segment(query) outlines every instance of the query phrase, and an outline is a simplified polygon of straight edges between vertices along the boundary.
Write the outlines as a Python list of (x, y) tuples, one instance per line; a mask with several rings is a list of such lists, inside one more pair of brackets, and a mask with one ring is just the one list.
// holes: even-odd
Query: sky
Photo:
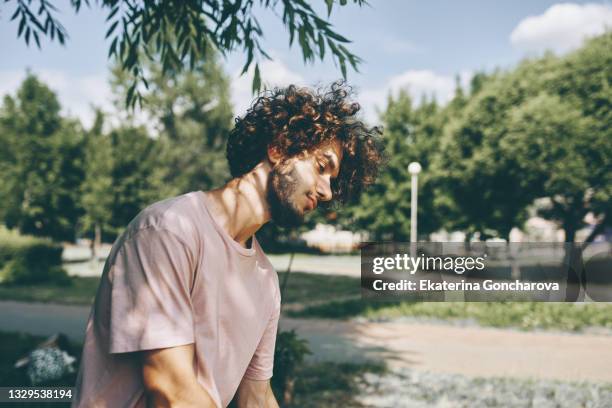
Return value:
[[(441, 103), (447, 102), (453, 95), (457, 77), (464, 87), (475, 72), (510, 68), (526, 57), (541, 54), (548, 49), (560, 55), (580, 46), (585, 38), (602, 33), (606, 28), (612, 28), (612, 4), (608, 2), (578, 1), (563, 3), (546, 0), (491, 1), (487, 0), (432, 0), (428, 1), (404, 0), (369, 0), (369, 5), (360, 8), (352, 3), (344, 7), (335, 7), (329, 20), (340, 33), (352, 41), (348, 48), (364, 60), (359, 73), (349, 70), (348, 81), (357, 91), (356, 99), (362, 104), (365, 118), (373, 124), (379, 122), (377, 111), (384, 108), (387, 96), (405, 88), (417, 102), (424, 95), (433, 96)], [(27, 47), (22, 39), (17, 39), (17, 23), (8, 21), (15, 8), (15, 1), (0, 4), (0, 87), (0, 95), (15, 92), (29, 68), (57, 92), (66, 114), (79, 117), (86, 127), (92, 123), (93, 105), (112, 110), (107, 56), (109, 44), (104, 38), (107, 27), (105, 21), (106, 13), (93, 2), (91, 8), (84, 7), (76, 16), (68, 5), (68, 0), (57, 1), (60, 12), (58, 16), (70, 35), (65, 46), (43, 40), (41, 51), (34, 46)], [(304, 65), (298, 46), (288, 47), (288, 36), (278, 16), (268, 11), (257, 15), (264, 32), (263, 45), (274, 60), (261, 62), (263, 81), (270, 86), (283, 86), (293, 83), (310, 86), (323, 85), (341, 77), (340, 72), (331, 59)], [(252, 73), (239, 77), (245, 56), (235, 52), (222, 61), (232, 80), (232, 101), (237, 115), (243, 114), (253, 97), (250, 92)], [(314, 3), (325, 14), (323, 0)]]

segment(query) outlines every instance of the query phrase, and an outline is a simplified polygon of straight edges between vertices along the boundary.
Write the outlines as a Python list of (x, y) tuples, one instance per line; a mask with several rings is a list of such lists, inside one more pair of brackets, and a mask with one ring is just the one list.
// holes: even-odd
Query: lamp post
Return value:
[(410, 238), (410, 242), (413, 243), (417, 242), (417, 224), (418, 186), (418, 175), (422, 169), (421, 165), (417, 162), (411, 162), (408, 167), (408, 171), (411, 175), (411, 223)]

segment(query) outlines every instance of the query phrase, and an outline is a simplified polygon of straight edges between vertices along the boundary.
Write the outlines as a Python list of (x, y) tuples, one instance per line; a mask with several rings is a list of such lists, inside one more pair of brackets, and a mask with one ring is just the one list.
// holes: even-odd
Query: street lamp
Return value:
[(408, 167), (408, 171), (411, 175), (411, 221), (410, 242), (414, 244), (417, 240), (417, 207), (418, 199), (417, 201), (418, 179), (418, 175), (422, 169), (421, 165), (417, 162), (411, 162)]

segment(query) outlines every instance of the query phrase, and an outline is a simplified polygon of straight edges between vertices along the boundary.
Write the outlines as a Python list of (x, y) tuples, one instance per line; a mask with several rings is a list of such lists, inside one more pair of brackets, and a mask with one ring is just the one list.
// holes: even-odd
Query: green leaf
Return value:
[(335, 1), (331, 0), (326, 0), (328, 16), (330, 16), (332, 11), (333, 3)]
[(105, 39), (110, 37), (116, 28), (119, 23), (119, 20), (116, 20), (110, 27), (107, 31), (105, 37)]
[(38, 33), (34, 31), (33, 33), (34, 37), (36, 43), (38, 48), (41, 49), (40, 41)]
[(122, 57), (123, 57), (124, 54), (126, 49), (126, 42), (125, 37), (120, 41), (119, 46), (119, 56)]
[(258, 64), (256, 64), (254, 74), (252, 86), (252, 92), (254, 93), (258, 92), (261, 88), (261, 79), (260, 72)]
[[(185, 41), (181, 54), (181, 58), (180, 56), (181, 61), (184, 61), (188, 53), (192, 50), (190, 41)], [(193, 57), (192, 59), (194, 59)], [(193, 55), (193, 52), (192, 53)]]
[(155, 48), (158, 53), (162, 47), (162, 40), (161, 35), (159, 32), (155, 35), (156, 37), (155, 44)]
[(127, 92), (126, 99), (126, 107), (133, 106), (134, 100), (134, 94), (136, 87), (137, 84), (136, 79), (129, 88)]
[(347, 77), (347, 73), (346, 62), (344, 57), (340, 57), (342, 58), (339, 58), (339, 63), (343, 78), (346, 79)]
[(336, 55), (341, 55), (341, 53), (338, 49), (337, 47), (331, 39), (327, 39), (328, 46), (329, 46), (332, 51), (333, 54)]
[(242, 75), (246, 73), (253, 59), (253, 51), (252, 46), (249, 50), (248, 48), (247, 56), (247, 60), (243, 67), (243, 68), (240, 75)]
[(119, 6), (115, 6), (111, 11), (107, 18), (106, 17), (106, 22), (110, 21), (117, 13), (119, 10)]
[(20, 22), (18, 30), (18, 37), (20, 37), (22, 33), (26, 23), (26, 19), (24, 15), (20, 21)]
[(110, 47), (109, 49), (108, 58), (116, 54), (116, 50), (117, 44), (119, 38), (117, 35), (112, 42)]
[(17, 18), (17, 17), (20, 13), (20, 11), (21, 11), (19, 7), (15, 10), (15, 13), (11, 16), (10, 21), (12, 21)]
[(269, 60), (271, 60), (272, 59), (269, 54), (264, 51), (260, 46), (259, 48), (259, 44), (257, 44), (257, 48), (259, 53), (265, 58)]
[(315, 15), (312, 16), (312, 17), (315, 23), (315, 26), (320, 30), (327, 30), (330, 25), (331, 24)]
[(339, 34), (331, 30), (327, 30), (326, 33), (327, 36), (340, 42), (346, 43), (350, 43), (351, 41)]
[(134, 65), (138, 59), (138, 56), (137, 49), (133, 46), (129, 49), (127, 58), (124, 60), (123, 67), (129, 69), (131, 69)]
[(320, 33), (319, 32), (318, 37), (319, 55), (321, 60), (323, 60), (325, 53), (325, 43), (323, 35)]
[(38, 19), (32, 17), (30, 20), (40, 31), (44, 31), (44, 27), (43, 26), (38, 20)]
[(303, 55), (305, 60), (307, 56), (307, 51), (306, 51), (309, 47), (307, 42), (305, 30), (304, 26), (300, 26), (298, 30), (298, 37), (300, 46), (302, 49)]

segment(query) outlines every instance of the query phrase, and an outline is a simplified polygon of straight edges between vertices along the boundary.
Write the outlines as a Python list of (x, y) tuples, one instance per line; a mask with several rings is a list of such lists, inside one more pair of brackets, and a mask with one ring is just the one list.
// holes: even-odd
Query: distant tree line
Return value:
[(0, 170), (3, 180), (0, 184), (0, 223), (28, 234), (51, 237), (55, 240), (72, 241), (79, 235), (112, 241), (118, 232), (143, 208), (156, 200), (189, 191), (209, 188), (223, 182), (228, 176), (224, 154), (224, 144), (233, 118), (229, 93), (229, 81), (216, 59), (209, 58), (194, 69), (167, 76), (154, 66), (149, 67), (151, 78), (140, 115), (146, 119), (146, 126), (139, 124), (132, 111), (124, 108), (123, 101), (131, 80), (120, 68), (113, 71), (112, 85), (119, 113), (114, 123), (98, 110), (92, 127), (86, 130), (76, 119), (63, 117), (57, 96), (33, 74), (29, 73), (14, 96), (5, 95), (0, 112)]
[[(522, 227), (531, 212), (557, 222), (570, 242), (590, 211), (599, 221), (598, 231), (612, 223), (612, 70), (612, 33), (605, 33), (573, 53), (560, 57), (550, 55), (524, 61), (512, 70), (475, 74), (468, 89), (457, 86), (454, 98), (445, 107), (426, 97), (416, 105), (406, 91), (390, 97), (382, 116), (388, 162), (377, 183), (348, 208), (330, 210), (311, 218), (307, 227), (320, 220), (351, 229), (368, 231), (373, 239), (408, 240), (410, 228), (410, 181), (406, 168), (411, 161), (419, 161), (424, 169), (419, 178), (419, 231), (422, 239), (440, 229), (465, 231), (469, 236), (508, 238), (511, 228)], [(147, 119), (146, 126), (138, 125), (133, 111), (125, 108), (124, 100), (135, 78), (118, 66), (114, 69), (111, 83), (118, 113), (112, 119), (99, 110), (91, 127), (85, 130), (77, 120), (62, 116), (57, 96), (34, 75), (29, 73), (14, 96), (5, 95), (0, 111), (0, 222), (21, 232), (70, 242), (80, 235), (110, 242), (143, 207), (161, 198), (220, 185), (229, 177), (224, 156), (225, 142), (233, 117), (229, 94), (229, 80), (218, 63), (218, 56), (196, 64), (193, 70), (167, 73), (154, 61), (144, 66), (150, 78), (139, 115)], [(262, 238), (273, 240), (282, 235), (270, 225), (261, 231)]]
[(534, 213), (555, 222), (565, 231), (566, 241), (574, 241), (576, 232), (584, 226), (584, 218), (590, 211), (599, 222), (589, 239), (612, 223), (612, 55), (612, 31), (593, 39), (573, 53), (560, 57), (548, 54), (541, 58), (525, 60), (514, 69), (489, 73), (476, 73), (468, 90), (458, 87), (452, 101), (442, 108), (434, 101), (425, 99), (417, 107), (406, 92), (389, 98), (387, 109), (382, 114), (389, 157), (389, 166), (375, 186), (366, 193), (344, 218), (345, 225), (367, 230), (377, 239), (408, 240), (410, 228), (410, 182), (407, 167), (411, 161), (419, 161), (423, 167), (420, 179), (418, 225), (421, 238), (440, 229), (465, 231), (468, 239), (478, 232), (481, 238), (495, 237), (508, 238), (512, 227), (522, 227), (529, 214)]

